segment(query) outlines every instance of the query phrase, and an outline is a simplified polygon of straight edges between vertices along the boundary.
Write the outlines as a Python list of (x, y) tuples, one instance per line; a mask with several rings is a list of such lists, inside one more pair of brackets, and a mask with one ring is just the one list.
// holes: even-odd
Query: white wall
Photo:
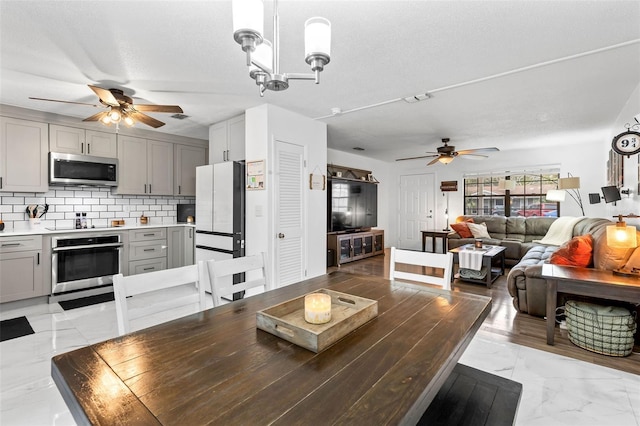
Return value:
[[(317, 168), (326, 175), (327, 153), (327, 135), (326, 124), (272, 105), (266, 104), (246, 110), (245, 134), (246, 162), (266, 160), (265, 190), (246, 191), (246, 253), (250, 254), (265, 251), (269, 254), (269, 259), (273, 262), (276, 236), (274, 211), (275, 205), (273, 182), (274, 170), (274, 142), (278, 140), (303, 146), (306, 163), (304, 174), (306, 183), (310, 173)], [(305, 214), (306, 224), (304, 228), (306, 245), (305, 251), (307, 279), (326, 273), (326, 191), (310, 190), (307, 182), (305, 188)], [(274, 276), (271, 282), (278, 283)]]
[(393, 178), (391, 172), (391, 164), (386, 162), (369, 158), (359, 155), (340, 151), (333, 149), (327, 149), (327, 163), (331, 165), (341, 166), (364, 170), (370, 170), (375, 178), (379, 181), (378, 190), (377, 228), (385, 231), (385, 246), (390, 247), (389, 241), (395, 241), (396, 237), (396, 221), (389, 219), (392, 217), (393, 205), (388, 204), (392, 194), (395, 190), (396, 186), (396, 182)]

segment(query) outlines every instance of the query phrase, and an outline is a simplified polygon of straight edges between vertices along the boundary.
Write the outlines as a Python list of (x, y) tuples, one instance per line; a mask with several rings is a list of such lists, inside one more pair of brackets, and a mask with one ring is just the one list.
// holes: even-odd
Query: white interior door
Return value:
[(410, 175), (400, 175), (399, 214), (399, 228), (398, 247), (405, 249), (421, 250), (422, 246), (421, 237), (421, 230), (435, 229), (435, 177), (433, 173), (428, 174)]
[(276, 141), (275, 146), (275, 171), (274, 175), (275, 195), (275, 230), (276, 234), (274, 268), (275, 286), (280, 287), (301, 281), (304, 277), (305, 254), (304, 233), (304, 147), (299, 145)]

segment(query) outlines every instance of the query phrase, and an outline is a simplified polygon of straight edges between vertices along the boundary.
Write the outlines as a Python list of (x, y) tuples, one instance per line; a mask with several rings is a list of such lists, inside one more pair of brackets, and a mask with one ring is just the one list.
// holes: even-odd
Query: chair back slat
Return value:
[[(123, 335), (131, 331), (131, 321), (137, 319), (168, 311), (172, 308), (186, 305), (192, 303), (197, 303), (200, 311), (205, 309), (206, 305), (204, 287), (201, 282), (199, 265), (190, 265), (188, 266), (128, 276), (120, 274), (114, 275), (113, 280), (114, 292), (119, 335)], [(177, 295), (167, 291), (171, 288), (190, 285), (195, 287), (192, 293), (183, 292)]]
[[(214, 306), (219, 306), (222, 302), (222, 297), (238, 292), (261, 286), (268, 290), (268, 282), (266, 266), (267, 265), (265, 252), (259, 254), (223, 260), (209, 260), (206, 263), (208, 269), (212, 292)], [(236, 274), (240, 274), (245, 273), (245, 282), (232, 284), (233, 280), (228, 278)], [(259, 275), (258, 277), (249, 279), (248, 275)]]
[[(390, 279), (400, 279), (421, 282), (440, 286), (445, 289), (451, 290), (451, 275), (453, 267), (453, 253), (448, 253), (444, 254), (423, 252), (399, 249), (392, 247), (390, 261)], [(408, 271), (397, 271), (397, 264), (404, 264), (414, 266)], [(442, 270), (442, 275), (439, 274)]]

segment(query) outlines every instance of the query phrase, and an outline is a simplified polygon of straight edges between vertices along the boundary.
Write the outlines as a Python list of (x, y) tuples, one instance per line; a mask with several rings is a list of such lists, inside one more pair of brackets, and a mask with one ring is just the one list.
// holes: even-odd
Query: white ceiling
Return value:
[[(207, 139), (209, 125), (239, 114), (246, 109), (268, 102), (313, 118), (330, 116), (333, 107), (346, 111), (431, 91), (432, 98), (414, 105), (401, 101), (323, 119), (329, 125), (329, 147), (351, 152), (354, 146), (365, 148), (364, 155), (386, 161), (434, 150), (442, 137), (449, 137), (459, 150), (492, 146), (506, 149), (569, 140), (573, 136), (609, 130), (640, 80), (640, 1), (280, 1), (281, 69), (285, 72), (308, 72), (303, 50), (304, 21), (310, 16), (324, 16), (332, 22), (332, 57), (321, 76), (321, 85), (295, 80), (286, 92), (268, 92), (261, 99), (244, 63), (244, 54), (232, 38), (231, 1), (0, 1), (0, 40), (1, 46), (0, 103), (81, 118), (97, 113), (92, 107), (27, 99), (34, 97), (93, 103), (98, 100), (86, 84), (121, 88), (138, 103), (179, 104), (190, 118), (180, 122), (164, 114), (150, 114), (168, 124), (159, 131)], [(272, 2), (266, 0), (266, 37), (271, 39)], [(497, 78), (474, 81), (505, 73)]]

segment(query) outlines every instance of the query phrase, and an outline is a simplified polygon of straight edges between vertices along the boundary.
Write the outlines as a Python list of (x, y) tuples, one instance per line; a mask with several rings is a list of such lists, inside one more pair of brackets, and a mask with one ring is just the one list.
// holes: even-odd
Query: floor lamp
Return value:
[(443, 196), (446, 196), (446, 207), (445, 211), (446, 225), (443, 231), (449, 231), (449, 192), (445, 192), (444, 194), (443, 192)]

